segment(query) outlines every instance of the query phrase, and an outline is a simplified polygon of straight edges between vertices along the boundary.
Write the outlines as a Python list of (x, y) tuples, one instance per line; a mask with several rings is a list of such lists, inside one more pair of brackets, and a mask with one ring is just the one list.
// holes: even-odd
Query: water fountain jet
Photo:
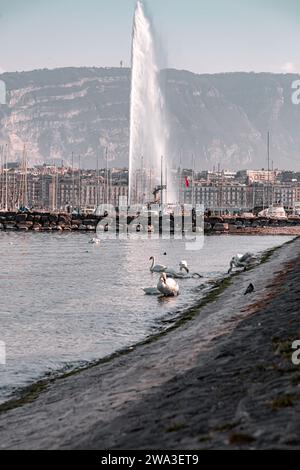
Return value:
[[(168, 125), (166, 117), (165, 101), (161, 90), (159, 76), (160, 72), (158, 64), (155, 42), (155, 38), (150, 21), (146, 14), (143, 2), (138, 0), (135, 9), (132, 40), (132, 66), (130, 112), (130, 135), (129, 158), (129, 204), (143, 204), (153, 200), (153, 192), (155, 187), (161, 185), (161, 172), (163, 176), (163, 181), (168, 190), (164, 196), (165, 199), (167, 193), (169, 203), (172, 193), (171, 172), (169, 167), (167, 143), (168, 137)], [(160, 168), (163, 160), (164, 167)]]

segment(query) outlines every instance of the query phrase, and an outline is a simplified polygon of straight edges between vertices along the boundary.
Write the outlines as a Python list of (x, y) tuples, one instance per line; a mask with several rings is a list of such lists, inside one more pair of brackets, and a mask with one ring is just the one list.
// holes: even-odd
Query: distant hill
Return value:
[[(163, 71), (161, 75), (162, 86), (165, 92), (170, 124), (170, 155), (177, 165), (181, 158), (184, 165), (191, 166), (193, 153), (196, 158), (197, 168), (211, 168), (219, 163), (224, 167), (233, 169), (266, 167), (266, 135), (269, 128), (271, 135), (271, 156), (275, 167), (295, 169), (300, 169), (300, 105), (293, 105), (291, 99), (291, 83), (300, 76), (287, 74), (253, 73), (234, 73), (201, 75), (171, 69)], [(7, 86), (7, 105), (0, 105), (0, 140), (10, 139), (11, 159), (20, 158), (24, 142), (27, 147), (30, 161), (36, 163), (57, 160), (71, 161), (71, 154), (80, 155), (85, 167), (95, 167), (97, 153), (103, 159), (104, 148), (108, 146), (112, 166), (128, 166), (130, 70), (123, 68), (61, 68), (61, 69), (14, 73), (6, 73), (0, 76)]]

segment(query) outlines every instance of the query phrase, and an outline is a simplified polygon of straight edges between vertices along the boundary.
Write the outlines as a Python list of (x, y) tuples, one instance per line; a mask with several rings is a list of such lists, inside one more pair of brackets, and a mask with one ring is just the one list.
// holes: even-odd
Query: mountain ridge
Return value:
[[(223, 167), (234, 169), (266, 167), (266, 134), (271, 131), (271, 158), (277, 168), (300, 169), (300, 107), (292, 103), (292, 82), (300, 78), (298, 74), (274, 74), (266, 72), (229, 72), (214, 74), (196, 74), (190, 71), (171, 69), (161, 71), (161, 85), (164, 93), (170, 125), (169, 154), (176, 166), (181, 161), (186, 167), (191, 165), (194, 154), (197, 168), (209, 169), (219, 164)], [(66, 67), (61, 68), (19, 72), (6, 72), (0, 76), (7, 88), (7, 105), (0, 105), (0, 141), (10, 143), (10, 159), (20, 159), (24, 143), (27, 147), (30, 163), (38, 163), (62, 160), (71, 162), (71, 154), (80, 155), (85, 167), (96, 167), (97, 154), (103, 162), (104, 150), (107, 146), (111, 166), (128, 166), (130, 78), (130, 69), (114, 67)]]

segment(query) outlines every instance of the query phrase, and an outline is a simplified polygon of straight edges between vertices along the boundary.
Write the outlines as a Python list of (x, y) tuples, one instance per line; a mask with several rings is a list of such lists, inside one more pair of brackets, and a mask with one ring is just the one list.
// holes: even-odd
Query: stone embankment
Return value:
[[(41, 232), (60, 231), (96, 231), (98, 223), (105, 217), (93, 214), (73, 214), (36, 211), (34, 212), (0, 212), (0, 230), (4, 230), (8, 231), (12, 230)], [(293, 236), (300, 235), (300, 217), (290, 217), (285, 220), (268, 219), (256, 217), (252, 219), (245, 219), (241, 217), (233, 217), (225, 216), (223, 217), (205, 217), (204, 224), (204, 231), (208, 234), (212, 234), (263, 235), (289, 235)], [(108, 224), (112, 220), (108, 218)]]
[(225, 217), (211, 217), (205, 218), (204, 229), (206, 233), (218, 233), (216, 234), (227, 233), (233, 235), (288, 235), (295, 236), (300, 235), (300, 217), (290, 217), (286, 219), (270, 219), (259, 217), (254, 217), (250, 219), (248, 218), (223, 216)]
[(34, 232), (47, 231), (96, 231), (97, 223), (103, 219), (103, 217), (92, 215), (78, 215), (63, 213), (37, 212), (26, 213), (8, 212), (2, 213), (0, 215), (0, 230), (36, 231)]

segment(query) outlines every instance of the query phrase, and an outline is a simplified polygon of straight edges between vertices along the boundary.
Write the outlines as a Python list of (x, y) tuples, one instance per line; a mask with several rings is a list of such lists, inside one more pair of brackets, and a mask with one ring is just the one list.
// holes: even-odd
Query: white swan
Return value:
[(190, 273), (190, 271), (188, 267), (187, 261), (183, 260), (179, 263), (180, 271), (178, 272), (173, 269), (167, 269), (166, 272), (167, 277), (177, 279), (188, 279), (192, 278), (195, 279), (199, 278), (203, 278), (203, 276), (196, 272), (192, 273)]
[(156, 287), (146, 287), (148, 288), (143, 288), (144, 293), (147, 295), (159, 295), (160, 293)]
[(232, 258), (230, 262), (230, 267), (228, 271), (228, 274), (230, 274), (235, 266), (235, 268), (243, 268), (246, 270), (248, 267), (253, 266), (257, 261), (257, 257), (252, 253), (248, 252), (243, 255), (242, 254), (238, 254), (233, 257)]
[(177, 282), (173, 279), (171, 278), (167, 278), (166, 273), (163, 272), (160, 277), (157, 287), (158, 291), (164, 295), (165, 296), (175, 296), (179, 295), (179, 286)]
[[(180, 278), (186, 277), (186, 274), (190, 273), (189, 272), (187, 261), (183, 260), (179, 262), (179, 272), (174, 269), (170, 268), (166, 268), (165, 272), (166, 272), (167, 277)], [(187, 272), (185, 273), (181, 272), (184, 270)]]
[(180, 271), (185, 270), (187, 274), (188, 272), (189, 274), (189, 271), (188, 264), (186, 260), (182, 260), (182, 262), (181, 260), (179, 264), (180, 270)]
[(153, 272), (157, 272), (159, 273), (164, 272), (168, 269), (167, 268), (165, 265), (161, 265), (159, 264), (155, 265), (155, 259), (152, 255), (149, 259), (149, 261), (152, 260), (152, 263), (150, 267), (150, 271)]
[(94, 244), (100, 244), (101, 240), (98, 238), (92, 238), (89, 242), (89, 243)]

